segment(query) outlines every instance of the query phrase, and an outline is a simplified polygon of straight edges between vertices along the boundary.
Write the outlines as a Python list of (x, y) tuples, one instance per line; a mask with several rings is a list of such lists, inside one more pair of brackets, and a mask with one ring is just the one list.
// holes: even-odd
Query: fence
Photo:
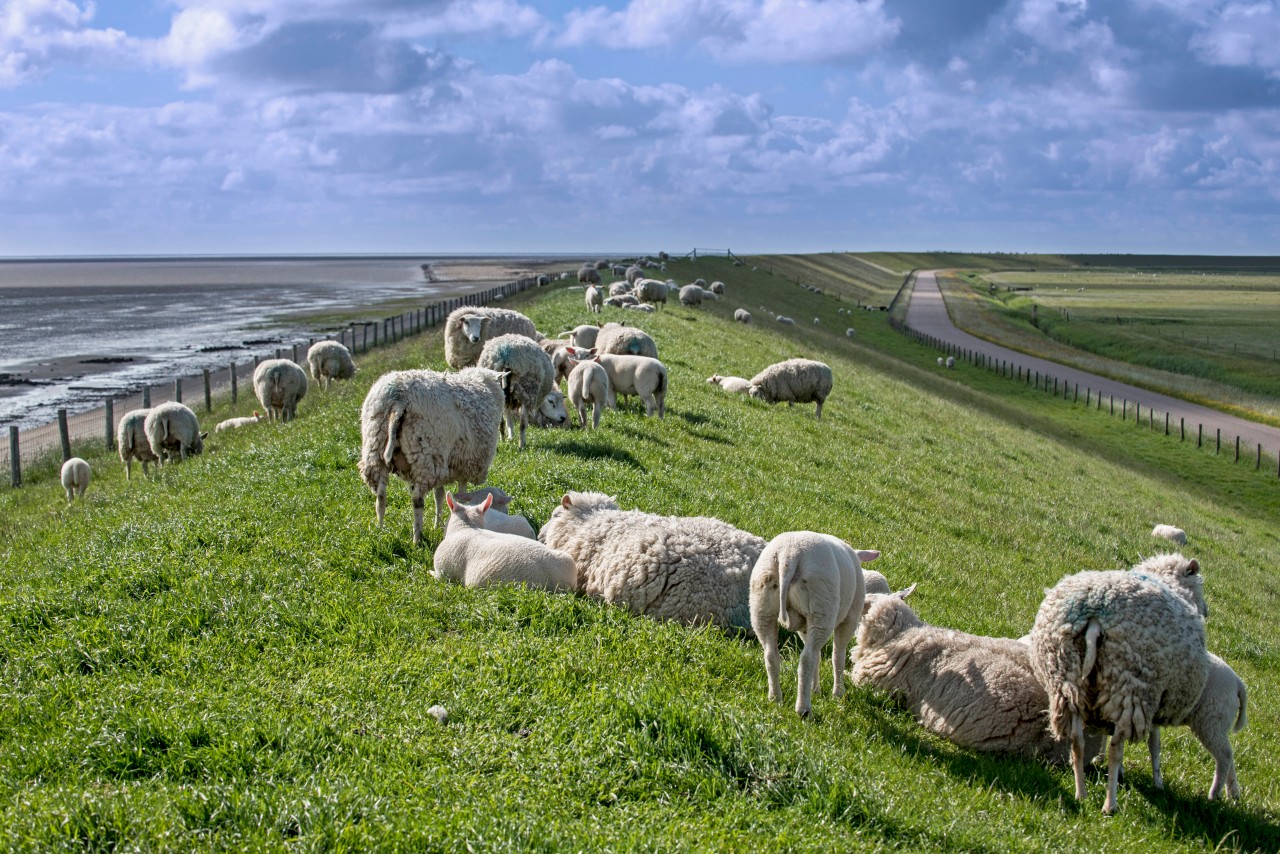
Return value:
[(107, 450), (115, 450), (115, 430), (119, 417), (131, 410), (170, 401), (183, 402), (201, 415), (214, 411), (214, 396), (236, 402), (243, 385), (252, 396), (251, 378), (254, 369), (263, 358), (289, 358), (296, 362), (305, 358), (306, 349), (317, 340), (337, 340), (356, 354), (397, 342), (440, 325), (455, 308), (498, 301), (536, 286), (537, 278), (524, 278), (477, 292), (435, 302), (377, 321), (351, 322), (335, 335), (283, 343), (272, 351), (245, 356), (243, 360), (229, 362), (226, 368), (173, 378), (162, 385), (148, 386), (124, 396), (108, 398), (101, 406), (74, 413), (59, 409), (57, 422), (23, 430), (10, 424), (7, 442), (0, 443), (0, 466), (9, 468), (11, 486), (21, 486), (23, 469), (57, 454), (64, 461), (72, 456), (74, 444), (103, 442)]

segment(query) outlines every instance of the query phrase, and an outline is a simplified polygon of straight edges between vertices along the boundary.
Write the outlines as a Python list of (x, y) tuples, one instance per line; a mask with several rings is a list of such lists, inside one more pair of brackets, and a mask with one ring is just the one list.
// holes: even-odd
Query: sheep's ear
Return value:
[(1189, 563), (1186, 570), (1188, 576), (1197, 574), (1200, 568), (1197, 560), (1193, 558)]
[(453, 494), (446, 492), (445, 497), (445, 501), (447, 506), (450, 511), (456, 511), (456, 503)]
[(572, 501), (570, 495), (566, 493), (562, 496), (561, 505), (565, 508), (572, 508)]
[(200, 436), (201, 440), (207, 439), (209, 435), (208, 431), (201, 433)]
[(873, 561), (880, 557), (880, 552), (876, 550), (855, 550), (860, 563), (868, 563)]
[(493, 494), (487, 494), (485, 499), (480, 506), (481, 512), (485, 512), (489, 510), (493, 502)]
[(914, 583), (904, 590), (898, 591), (893, 594), (896, 598), (905, 599), (908, 597), (915, 591), (917, 585)]

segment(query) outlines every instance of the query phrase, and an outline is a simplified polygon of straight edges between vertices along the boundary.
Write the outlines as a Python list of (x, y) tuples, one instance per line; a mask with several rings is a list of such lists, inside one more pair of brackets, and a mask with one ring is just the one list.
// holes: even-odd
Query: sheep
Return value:
[[(1247, 688), (1232, 668), (1216, 655), (1209, 653), (1209, 671), (1204, 689), (1187, 719), (1183, 721), (1215, 760), (1215, 770), (1208, 796), (1210, 800), (1216, 799), (1225, 792), (1229, 797), (1238, 798), (1240, 793), (1229, 735), (1243, 729), (1247, 724)], [(1163, 779), (1160, 764), (1161, 747), (1158, 727), (1153, 727), (1148, 738), (1152, 766), (1153, 782), (1156, 789), (1163, 789)]]
[(793, 318), (786, 316), (782, 315), (778, 315), (775, 319), (777, 323), (784, 325), (790, 325), (794, 326), (795, 322)]
[(703, 301), (717, 301), (720, 299), (720, 295), (710, 290), (704, 288), (702, 290), (701, 297)]
[(90, 483), (92, 475), (91, 468), (87, 461), (79, 457), (71, 457), (62, 465), (60, 473), (60, 481), (65, 493), (68, 505), (72, 503), (75, 497), (83, 497)]
[(459, 492), (454, 494), (455, 501), (464, 504), (479, 504), (488, 496), (492, 498), (491, 506), (484, 516), (483, 524), (486, 530), (515, 535), (529, 539), (536, 539), (536, 533), (527, 519), (521, 515), (509, 515), (508, 510), (512, 497), (499, 488), (482, 487), (466, 492)]
[(504, 334), (518, 334), (535, 341), (542, 339), (531, 319), (516, 310), (500, 308), (464, 306), (456, 309), (447, 316), (444, 334), (445, 358), (448, 365), (455, 370), (475, 365), (481, 351), (488, 340)]
[(306, 375), (298, 365), (287, 359), (270, 359), (261, 362), (254, 371), (253, 378), (254, 391), (269, 420), (287, 422), (295, 418), (298, 402), (305, 397), (308, 386)]
[(691, 284), (701, 289), (705, 288), (707, 284), (705, 280), (701, 278), (696, 278)]
[(1167, 524), (1158, 524), (1152, 529), (1151, 536), (1165, 539), (1173, 542), (1179, 545), (1185, 546), (1187, 542), (1187, 537), (1184, 530)]
[(632, 290), (631, 285), (627, 282), (614, 282), (609, 285), (608, 290), (609, 297), (618, 297), (630, 295)]
[(571, 371), (568, 378), (569, 401), (578, 414), (580, 427), (586, 428), (586, 408), (589, 403), (593, 409), (592, 424), (594, 430), (599, 428), (602, 409), (608, 405), (611, 397), (611, 387), (607, 371), (599, 362), (599, 355), (582, 353), (580, 357), (570, 356)]
[(737, 308), (734, 313), (734, 320), (737, 322), (749, 325), (752, 320), (752, 316), (750, 312), (743, 308)]
[(719, 387), (726, 392), (747, 394), (749, 392), (750, 386), (750, 381), (743, 378), (732, 376), (724, 376), (715, 374), (708, 378), (706, 382)]
[(159, 463), (159, 457), (152, 452), (144, 428), (145, 420), (151, 409), (136, 409), (128, 412), (122, 417), (117, 427), (116, 439), (119, 456), (126, 469), (126, 480), (131, 479), (131, 466), (134, 459), (142, 461), (144, 475), (146, 475), (148, 463)]
[(679, 293), (679, 300), (682, 305), (693, 307), (701, 305), (703, 298), (703, 289), (697, 285), (691, 284), (680, 288)]
[(625, 310), (639, 311), (646, 313), (652, 313), (656, 310), (654, 305), (646, 303), (638, 303), (634, 304), (623, 304), (621, 307)]
[(725, 294), (725, 284), (720, 281), (713, 281), (710, 287), (710, 291), (717, 296)]
[(668, 370), (658, 359), (641, 356), (603, 354), (598, 358), (609, 378), (609, 407), (616, 409), (616, 396), (620, 394), (626, 396), (637, 394), (644, 404), (647, 417), (656, 413), (661, 421), (665, 414), (665, 398), (668, 387)]
[(1210, 665), (1205, 643), (1203, 582), (1198, 561), (1173, 553), (1153, 556), (1127, 571), (1084, 571), (1063, 578), (1045, 594), (1030, 635), (1031, 666), (1049, 698), (1050, 725), (1055, 737), (1071, 739), (1076, 798), (1084, 799), (1084, 727), (1107, 728), (1112, 732), (1108, 754), (1108, 786), (1103, 813), (1113, 813), (1125, 741), (1143, 739), (1154, 727), (1186, 720), (1204, 690)]
[(590, 348), (595, 346), (600, 327), (596, 326), (586, 325), (579, 325), (573, 329), (561, 334), (561, 337), (569, 336), (571, 345), (578, 348)]
[(816, 402), (816, 418), (820, 420), (824, 402), (831, 392), (833, 384), (833, 376), (831, 368), (823, 362), (805, 359), (790, 359), (767, 367), (751, 379), (749, 393), (753, 398), (772, 404), (785, 401), (789, 407), (797, 403)]
[(820, 317), (815, 316), (813, 319), (813, 325), (819, 325), (821, 321)]
[(584, 292), (586, 308), (592, 313), (600, 313), (602, 309), (603, 301), (601, 290), (593, 285), (588, 285)]
[(553, 386), (551, 390), (545, 397), (539, 406), (531, 412), (531, 419), (535, 427), (543, 428), (553, 428), (570, 426), (565, 401), (565, 394)]
[(244, 417), (235, 417), (223, 420), (216, 425), (214, 431), (216, 433), (240, 428), (258, 423), (265, 418), (256, 410), (254, 410), (252, 416)]
[(796, 712), (803, 717), (810, 713), (812, 693), (819, 688), (820, 655), (828, 639), (833, 639), (834, 696), (843, 697), (847, 647), (859, 624), (865, 592), (861, 564), (879, 558), (878, 550), (855, 550), (837, 537), (806, 531), (783, 532), (768, 543), (753, 567), (750, 578), (750, 616), (754, 634), (762, 642), (770, 700), (780, 703), (778, 625), (803, 635), (804, 647), (798, 666)]
[(887, 580), (885, 576), (879, 572), (874, 570), (870, 570), (863, 568), (863, 575), (867, 594), (878, 593), (887, 594), (892, 592)]
[(563, 346), (555, 351), (551, 356), (554, 374), (554, 382), (557, 386), (562, 382), (566, 382), (573, 365), (570, 355), (573, 348), (570, 346)]
[(856, 335), (856, 331), (854, 328), (850, 327), (846, 328), (845, 335), (849, 338), (854, 338)]
[(375, 496), (378, 527), (384, 524), (387, 482), (392, 473), (410, 486), (414, 513), (413, 542), (421, 545), (425, 494), (434, 490), (437, 528), (441, 524), (445, 483), (456, 482), (459, 493), (465, 491), (467, 483), (484, 483), (495, 454), (504, 411), (504, 374), (474, 366), (453, 374), (420, 369), (386, 373), (372, 385), (361, 407), (362, 448), (358, 468), (361, 478)]
[(625, 294), (620, 296), (613, 296), (608, 298), (603, 301), (604, 305), (617, 308), (626, 308), (638, 305), (639, 301), (633, 296), (629, 294)]
[(637, 263), (626, 268), (624, 275), (627, 282), (634, 285), (637, 281), (643, 277), (644, 272), (644, 268)]
[(948, 356), (945, 361), (945, 366), (949, 369), (953, 369), (956, 364), (956, 359), (952, 356)]
[(660, 516), (637, 510), (622, 511), (614, 498), (598, 493), (568, 492), (538, 534), (540, 542), (569, 554), (576, 564), (579, 593), (627, 608), (632, 613), (694, 626), (710, 623), (725, 629), (735, 628), (750, 632), (749, 585), (751, 570), (765, 546), (765, 540), (713, 518)]
[(608, 260), (604, 259), (599, 259), (594, 264), (594, 269), (599, 270), (606, 270), (610, 269), (611, 264)]
[(878, 687), (909, 707), (925, 728), (963, 747), (980, 751), (1009, 753), (1064, 763), (1069, 745), (1053, 738), (1046, 726), (1047, 695), (1030, 666), (1028, 646), (1016, 640), (978, 636), (923, 623), (904, 600), (916, 589), (914, 584), (902, 592), (866, 594), (850, 676), (855, 684)]
[(666, 284), (657, 280), (648, 278), (641, 278), (635, 284), (634, 294), (641, 301), (659, 306), (666, 306), (668, 295), (668, 288)]
[(480, 354), (477, 365), (494, 371), (509, 373), (503, 383), (506, 404), (504, 412), (508, 440), (515, 440), (515, 420), (519, 420), (519, 449), (524, 450), (528, 422), (533, 411), (542, 405), (554, 385), (554, 369), (550, 358), (536, 343), (520, 335), (506, 334), (489, 340)]
[(944, 366), (945, 362), (944, 358), (940, 356), (938, 356), (936, 362), (937, 360), (937, 366), (941, 367)]
[(549, 286), (551, 281), (550, 277), (545, 274), (536, 276), (536, 286), (541, 287)]
[(600, 354), (632, 355), (658, 358), (658, 349), (655, 340), (642, 330), (609, 321), (601, 327), (597, 336), (594, 348)]
[(574, 561), (568, 554), (549, 548), (535, 539), (487, 529), (486, 518), (493, 499), (487, 495), (479, 505), (461, 504), (450, 493), (446, 498), (451, 515), (442, 541), (433, 557), (433, 576), (440, 580), (447, 579), (460, 582), (469, 587), (484, 587), (499, 583), (513, 583), (554, 592), (562, 591), (573, 592), (576, 588), (576, 571)]
[(588, 265), (584, 265), (577, 271), (577, 280), (580, 284), (597, 285), (601, 282), (600, 276), (595, 267)]
[(200, 455), (203, 451), (203, 442), (208, 434), (199, 432), (198, 419), (193, 411), (181, 403), (166, 402), (150, 409), (143, 423), (144, 434), (158, 465), (177, 456), (183, 462), (190, 455)]
[(340, 342), (325, 340), (314, 343), (308, 350), (307, 355), (308, 366), (313, 379), (321, 383), (322, 389), (327, 390), (330, 383), (334, 380), (352, 379), (357, 371), (349, 350)]

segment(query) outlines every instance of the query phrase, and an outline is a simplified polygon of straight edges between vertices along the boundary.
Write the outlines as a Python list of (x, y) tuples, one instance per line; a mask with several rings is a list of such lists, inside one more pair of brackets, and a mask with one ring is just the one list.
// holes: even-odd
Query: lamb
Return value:
[(203, 441), (208, 434), (199, 432), (198, 419), (193, 411), (181, 403), (166, 402), (150, 409), (143, 423), (143, 430), (152, 453), (160, 464), (177, 456), (183, 462), (190, 455), (200, 455), (203, 451)]
[(564, 393), (553, 386), (552, 390), (545, 396), (542, 402), (531, 414), (531, 419), (536, 427), (545, 428), (569, 427), (569, 422)]
[(701, 287), (697, 285), (691, 284), (680, 288), (679, 295), (679, 299), (682, 305), (693, 307), (701, 305), (703, 298), (703, 291)]
[(748, 393), (750, 388), (750, 381), (743, 378), (732, 376), (724, 376), (715, 374), (707, 379), (707, 383), (716, 385), (726, 392), (735, 393)]
[[(1200, 697), (1185, 723), (1215, 760), (1215, 770), (1208, 798), (1213, 801), (1225, 792), (1229, 797), (1238, 798), (1240, 793), (1229, 735), (1243, 729), (1247, 723), (1247, 689), (1232, 668), (1216, 655), (1209, 653), (1210, 668), (1206, 683)], [(1148, 739), (1155, 788), (1163, 790), (1163, 780), (1160, 766), (1160, 740), (1158, 727), (1153, 727)]]
[(641, 278), (635, 284), (634, 295), (643, 302), (656, 305), (665, 305), (668, 297), (668, 288), (666, 284), (657, 280), (648, 278)]
[(541, 406), (553, 388), (555, 371), (550, 358), (536, 343), (521, 335), (505, 334), (489, 340), (480, 354), (477, 365), (501, 373), (509, 373), (503, 383), (506, 404), (504, 414), (508, 440), (515, 440), (515, 420), (519, 420), (519, 450), (525, 449), (526, 430), (532, 412)]
[(327, 390), (331, 381), (351, 379), (357, 371), (349, 350), (340, 342), (329, 340), (316, 342), (308, 349), (307, 356), (308, 367), (313, 378), (321, 383), (322, 389)]
[(602, 409), (608, 405), (611, 395), (611, 388), (607, 370), (600, 364), (598, 355), (575, 351), (582, 354), (578, 359), (571, 355), (570, 360), (572, 367), (568, 380), (569, 398), (571, 404), (578, 414), (580, 426), (586, 428), (586, 408), (589, 403), (593, 409), (592, 424), (594, 430), (599, 428)]
[(847, 647), (857, 628), (866, 590), (860, 564), (879, 558), (879, 551), (853, 549), (837, 537), (806, 531), (782, 533), (770, 541), (754, 565), (750, 579), (750, 616), (754, 633), (763, 645), (769, 699), (780, 703), (778, 625), (803, 635), (804, 647), (798, 666), (796, 712), (803, 717), (810, 713), (812, 693), (819, 689), (820, 655), (827, 641), (833, 638), (834, 697), (843, 697)]
[(484, 587), (501, 583), (523, 584), (548, 591), (574, 591), (576, 587), (576, 572), (573, 559), (563, 552), (549, 548), (537, 540), (490, 530), (485, 527), (485, 519), (493, 498), (487, 496), (478, 506), (458, 503), (452, 495), (446, 495), (446, 500), (452, 513), (443, 539), (433, 557), (433, 574), (437, 579), (458, 581), (469, 587)]
[(253, 373), (253, 385), (256, 396), (267, 415), (269, 420), (287, 422), (296, 417), (297, 404), (306, 395), (308, 384), (306, 375), (298, 365), (287, 359), (269, 359), (260, 363)]
[(1207, 612), (1199, 563), (1176, 553), (1155, 555), (1127, 571), (1086, 571), (1065, 577), (1045, 595), (1030, 636), (1031, 666), (1049, 698), (1050, 725), (1055, 737), (1071, 739), (1076, 799), (1084, 799), (1084, 727), (1109, 728), (1112, 732), (1108, 754), (1108, 787), (1103, 812), (1114, 813), (1124, 742), (1145, 738), (1153, 728), (1186, 720), (1202, 694), (1210, 669), (1203, 622)]
[(592, 285), (588, 285), (584, 293), (586, 308), (593, 313), (601, 313), (603, 304), (603, 297), (600, 289)]
[(725, 294), (725, 284), (720, 281), (713, 281), (710, 287), (710, 291), (718, 296)]
[(579, 325), (566, 333), (562, 333), (562, 338), (567, 334), (573, 346), (579, 348), (590, 348), (595, 346), (597, 337), (600, 330), (598, 326), (584, 325)]
[(151, 450), (144, 428), (145, 420), (151, 409), (136, 409), (128, 412), (124, 415), (117, 426), (116, 440), (120, 458), (126, 467), (126, 480), (131, 479), (131, 463), (136, 458), (142, 462), (144, 475), (146, 475), (148, 462), (159, 463), (159, 458)]
[(820, 421), (823, 404), (832, 391), (833, 377), (831, 368), (823, 362), (805, 359), (790, 359), (767, 367), (750, 380), (751, 385), (749, 393), (753, 398), (772, 404), (785, 401), (789, 407), (797, 403), (816, 402), (816, 418)]
[(612, 322), (608, 322), (601, 327), (598, 333), (594, 349), (602, 355), (607, 354), (646, 356), (654, 359), (658, 358), (658, 350), (655, 340), (642, 330)]
[(639, 304), (639, 301), (633, 296), (629, 294), (625, 294), (620, 296), (612, 296), (604, 300), (604, 305), (617, 308), (628, 308)]
[(618, 281), (610, 284), (608, 291), (610, 297), (630, 296), (632, 288), (630, 283)]
[(598, 358), (609, 378), (609, 406), (616, 409), (616, 396), (637, 394), (645, 405), (646, 416), (656, 413), (660, 421), (665, 416), (665, 398), (668, 386), (668, 372), (666, 366), (656, 359), (643, 356), (604, 354)]
[(235, 417), (223, 420), (216, 425), (214, 431), (215, 433), (240, 428), (258, 423), (262, 420), (264, 416), (260, 415), (258, 411), (254, 410), (252, 416), (246, 417)]
[(81, 457), (71, 457), (62, 465), (60, 473), (61, 484), (64, 489), (68, 505), (72, 503), (75, 497), (83, 497), (90, 483), (92, 475), (89, 463)]
[(527, 519), (521, 515), (509, 515), (508, 510), (512, 497), (499, 488), (483, 487), (466, 492), (459, 492), (454, 494), (455, 501), (464, 504), (479, 504), (487, 497), (493, 499), (490, 508), (484, 515), (484, 529), (519, 536), (529, 539), (536, 539), (536, 533)]
[(980, 751), (1007, 753), (1062, 762), (1067, 758), (1067, 742), (1054, 739), (1046, 727), (1047, 696), (1030, 665), (1028, 647), (1019, 641), (973, 635), (923, 623), (906, 602), (915, 585), (894, 594), (867, 593), (850, 674), (855, 684), (878, 687), (909, 707), (925, 728), (963, 747)]
[(476, 364), (480, 353), (487, 341), (504, 334), (517, 334), (535, 341), (541, 340), (542, 336), (538, 333), (532, 320), (519, 312), (509, 309), (482, 307), (461, 307), (450, 313), (446, 321), (444, 336), (446, 363), (455, 370)]
[(752, 316), (750, 312), (743, 308), (737, 308), (734, 313), (734, 321), (750, 325), (752, 320)]
[(764, 540), (714, 518), (660, 516), (636, 510), (622, 511), (614, 498), (598, 493), (568, 492), (539, 533), (539, 540), (552, 548), (563, 550), (573, 558), (577, 571), (578, 589), (582, 594), (625, 607), (633, 613), (693, 626), (707, 624), (750, 631), (749, 584), (751, 570), (766, 545)]
[(372, 385), (361, 407), (362, 448), (358, 468), (363, 481), (375, 495), (378, 526), (384, 523), (387, 481), (393, 473), (410, 486), (414, 511), (413, 544), (421, 544), (425, 493), (434, 490), (437, 528), (441, 522), (445, 483), (456, 482), (459, 493), (465, 491), (467, 483), (484, 483), (496, 451), (504, 407), (503, 374), (474, 366), (453, 374), (420, 369), (386, 373)]
[(1187, 537), (1184, 530), (1167, 524), (1158, 524), (1152, 529), (1151, 536), (1165, 539), (1173, 542), (1179, 545), (1186, 545), (1187, 541)]
[(793, 318), (787, 316), (779, 315), (775, 318), (777, 323), (784, 325), (789, 325), (794, 326), (795, 322)]

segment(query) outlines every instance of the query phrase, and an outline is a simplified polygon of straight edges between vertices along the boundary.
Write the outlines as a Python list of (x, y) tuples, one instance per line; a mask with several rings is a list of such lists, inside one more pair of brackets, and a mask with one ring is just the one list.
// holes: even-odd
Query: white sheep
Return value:
[(660, 516), (636, 510), (621, 510), (613, 497), (597, 493), (569, 492), (539, 532), (540, 541), (573, 557), (577, 571), (578, 589), (582, 594), (625, 607), (633, 613), (690, 625), (711, 624), (750, 630), (749, 583), (751, 570), (764, 547), (766, 541), (714, 518)]
[(545, 397), (539, 406), (531, 412), (530, 419), (534, 426), (541, 428), (560, 428), (570, 426), (566, 404), (566, 395), (553, 385), (552, 389)]
[(592, 285), (600, 283), (601, 279), (599, 274), (594, 266), (588, 265), (581, 266), (577, 273), (577, 281), (582, 284)]
[(708, 378), (706, 382), (719, 387), (726, 392), (746, 394), (750, 389), (750, 381), (736, 376), (724, 376), (715, 374)]
[(787, 316), (779, 315), (775, 318), (777, 323), (784, 325), (789, 325), (794, 326), (795, 322), (793, 318)]
[(749, 325), (752, 320), (752, 316), (750, 312), (743, 308), (737, 308), (734, 313), (734, 320), (737, 322)]
[(1152, 530), (1151, 534), (1153, 537), (1162, 538), (1173, 542), (1179, 545), (1186, 545), (1187, 541), (1187, 537), (1184, 530), (1167, 524), (1157, 524)]
[(555, 371), (550, 358), (535, 342), (521, 335), (505, 334), (489, 340), (479, 355), (478, 366), (509, 375), (503, 381), (506, 403), (504, 415), (508, 440), (515, 440), (515, 421), (519, 420), (519, 449), (524, 450), (528, 423), (533, 411), (541, 407), (554, 386)]
[(312, 378), (321, 383), (322, 389), (327, 390), (330, 383), (335, 380), (344, 380), (353, 378), (357, 370), (349, 350), (340, 342), (329, 340), (315, 342), (307, 351), (307, 362)]
[(768, 366), (751, 379), (749, 393), (753, 398), (772, 404), (786, 401), (789, 407), (797, 403), (816, 402), (816, 418), (820, 420), (823, 406), (833, 387), (833, 374), (831, 368), (823, 362), (796, 358)]
[(451, 312), (446, 320), (444, 336), (446, 363), (455, 370), (476, 364), (480, 353), (487, 341), (504, 334), (517, 334), (538, 342), (542, 338), (529, 318), (519, 312), (509, 309), (482, 307), (461, 307)]
[(488, 495), (478, 506), (457, 503), (452, 495), (446, 495), (446, 502), (452, 512), (443, 539), (433, 555), (433, 573), (436, 579), (457, 581), (469, 587), (483, 587), (499, 583), (523, 584), (548, 591), (573, 591), (576, 587), (576, 573), (573, 559), (567, 554), (549, 548), (537, 540), (486, 529), (485, 517), (493, 499)]
[(660, 420), (665, 416), (665, 399), (668, 387), (668, 372), (666, 366), (657, 359), (641, 356), (602, 354), (598, 358), (609, 378), (609, 408), (617, 408), (616, 395), (628, 396), (634, 394), (639, 396), (645, 407), (645, 413), (649, 416), (656, 414)]
[(627, 282), (634, 285), (639, 279), (643, 278), (644, 268), (637, 264), (629, 266), (625, 269), (624, 276)]
[(704, 296), (704, 292), (702, 288), (694, 283), (680, 288), (679, 293), (679, 300), (682, 305), (693, 307), (701, 305)]
[(454, 493), (455, 502), (466, 504), (479, 504), (487, 497), (493, 499), (490, 508), (484, 515), (484, 526), (486, 530), (515, 535), (530, 539), (536, 539), (536, 533), (525, 516), (509, 514), (510, 496), (501, 489), (490, 487), (484, 487), (464, 492)]
[(625, 310), (637, 311), (645, 313), (654, 313), (656, 309), (654, 305), (647, 303), (638, 303), (634, 304), (623, 304), (621, 307)]
[(1176, 553), (1153, 556), (1127, 571), (1086, 571), (1065, 577), (1046, 593), (1030, 635), (1031, 665), (1049, 697), (1050, 725), (1055, 737), (1071, 739), (1076, 799), (1085, 798), (1083, 738), (1085, 727), (1106, 728), (1112, 732), (1108, 754), (1108, 787), (1103, 812), (1114, 812), (1125, 741), (1147, 738), (1152, 728), (1185, 720), (1203, 692), (1210, 665), (1205, 643), (1203, 582), (1198, 562)]
[(635, 355), (658, 359), (658, 351), (656, 343), (653, 338), (640, 329), (612, 322), (608, 322), (599, 328), (594, 348), (599, 354)]
[(782, 533), (770, 541), (754, 565), (750, 579), (750, 615), (754, 634), (762, 642), (770, 701), (781, 702), (778, 635), (779, 625), (803, 636), (804, 647), (798, 667), (796, 713), (804, 717), (811, 711), (811, 694), (819, 689), (820, 655), (828, 639), (833, 639), (834, 696), (843, 697), (847, 647), (857, 628), (866, 591), (860, 564), (879, 558), (878, 550), (856, 550), (834, 536), (806, 531)]
[(709, 290), (718, 296), (725, 294), (725, 284), (721, 281), (713, 281), (710, 286)]
[(191, 409), (178, 402), (166, 402), (150, 409), (143, 423), (143, 430), (153, 455), (157, 458), (158, 464), (177, 458), (184, 462), (189, 455), (200, 455), (203, 451), (203, 442), (208, 433), (200, 433), (198, 419)]
[(601, 313), (603, 304), (603, 296), (599, 288), (589, 284), (584, 291), (584, 298), (587, 309), (593, 313)]
[[(1229, 735), (1243, 729), (1247, 724), (1247, 688), (1232, 668), (1216, 655), (1209, 653), (1210, 668), (1204, 689), (1187, 719), (1183, 721), (1215, 760), (1215, 769), (1208, 799), (1213, 800), (1224, 794), (1237, 799), (1240, 793)], [(1161, 749), (1159, 727), (1152, 727), (1148, 739), (1155, 789), (1164, 789), (1160, 762)]]
[(945, 361), (945, 366), (949, 369), (953, 369), (956, 364), (956, 359), (952, 356), (948, 356)]
[(910, 708), (923, 727), (964, 747), (987, 752), (1009, 753), (1061, 762), (1068, 757), (1067, 741), (1054, 739), (1046, 726), (1047, 696), (1031, 668), (1027, 646), (1019, 641), (973, 635), (924, 623), (904, 601), (916, 587), (895, 593), (867, 593), (850, 674), (855, 684), (875, 686)]
[(607, 371), (600, 363), (597, 355), (576, 349), (569, 359), (572, 367), (568, 380), (569, 398), (571, 406), (578, 412), (580, 426), (586, 427), (586, 408), (589, 403), (593, 409), (592, 428), (598, 430), (602, 411), (609, 404), (611, 388)]
[(308, 387), (306, 375), (298, 365), (287, 359), (270, 359), (261, 362), (254, 371), (253, 384), (255, 395), (271, 421), (289, 422), (295, 417), (298, 402), (305, 397)]
[(820, 324), (820, 317), (815, 316), (813, 319), (813, 325), (817, 325)]
[(600, 327), (589, 325), (580, 325), (560, 335), (563, 337), (568, 337), (572, 346), (579, 348), (590, 348), (595, 346)]
[(260, 415), (258, 411), (254, 410), (252, 416), (242, 417), (233, 417), (219, 422), (214, 429), (215, 433), (244, 427), (258, 423), (263, 420), (264, 416)]
[(444, 485), (455, 481), (459, 492), (465, 491), (467, 483), (484, 483), (494, 457), (504, 414), (504, 375), (484, 368), (467, 368), (455, 374), (423, 370), (398, 371), (385, 374), (372, 385), (361, 407), (362, 448), (358, 468), (363, 481), (375, 495), (378, 526), (384, 523), (387, 481), (394, 474), (410, 486), (414, 513), (413, 543), (421, 544), (425, 494), (434, 490), (437, 528), (440, 524), (444, 502)]
[(131, 479), (131, 466), (134, 459), (142, 461), (144, 475), (146, 475), (148, 463), (159, 463), (159, 459), (151, 450), (144, 428), (145, 420), (151, 409), (136, 409), (128, 412), (122, 417), (117, 427), (116, 439), (119, 456), (126, 469), (126, 480)]
[(940, 367), (944, 366), (945, 362), (943, 357), (939, 356), (936, 361), (938, 366)]
[(90, 483), (92, 475), (91, 468), (87, 461), (79, 457), (72, 457), (62, 464), (60, 475), (61, 484), (64, 490), (68, 504), (72, 503), (75, 497), (83, 497)]
[(892, 592), (891, 588), (885, 576), (881, 573), (877, 571), (863, 568), (863, 575), (867, 594), (878, 593), (888, 594)]
[(643, 278), (636, 282), (634, 293), (642, 302), (664, 307), (668, 298), (668, 286), (664, 283), (655, 279)]
[(639, 301), (633, 296), (629, 294), (625, 294), (620, 296), (612, 296), (604, 300), (604, 305), (616, 308), (630, 308), (639, 304)]
[(713, 291), (703, 288), (701, 296), (703, 301), (720, 301), (720, 295)]
[(847, 338), (854, 338), (856, 335), (856, 330), (851, 327), (847, 328), (845, 333)]
[(610, 297), (631, 296), (632, 287), (629, 282), (612, 282), (608, 288), (608, 293)]

